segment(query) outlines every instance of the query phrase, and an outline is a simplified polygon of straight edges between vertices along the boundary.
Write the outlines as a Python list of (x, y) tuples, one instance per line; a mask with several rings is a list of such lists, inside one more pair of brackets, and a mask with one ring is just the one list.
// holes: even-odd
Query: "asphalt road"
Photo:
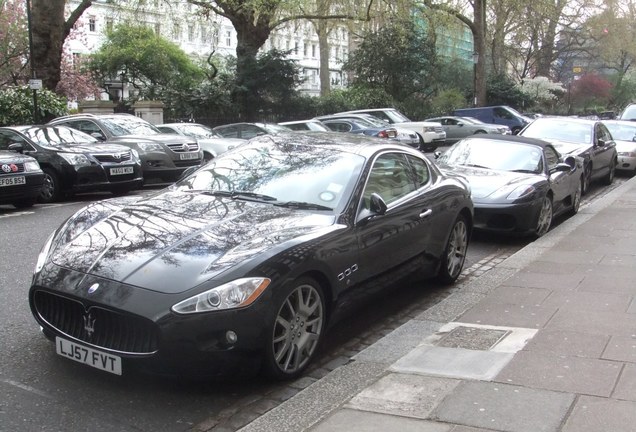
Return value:
[[(251, 419), (285, 399), (347, 360), (349, 356), (369, 345), (420, 311), (435, 304), (451, 292), (452, 287), (435, 286), (423, 281), (407, 281), (360, 306), (356, 313), (333, 327), (328, 334), (319, 357), (305, 378), (293, 383), (272, 383), (257, 379), (221, 382), (181, 380), (136, 374), (113, 376), (67, 360), (56, 355), (53, 344), (41, 335), (28, 307), (27, 293), (38, 252), (51, 231), (87, 202), (110, 195), (85, 195), (71, 202), (48, 205), (39, 205), (27, 210), (16, 210), (9, 206), (0, 206), (0, 323), (0, 423), (0, 431), (154, 431), (215, 430), (236, 430)], [(470, 246), (466, 264), (465, 277), (475, 276), (528, 243), (527, 239), (494, 238), (488, 235), (476, 234)], [(608, 190), (596, 186), (585, 198), (583, 205)], [(613, 187), (625, 180), (619, 177)]]

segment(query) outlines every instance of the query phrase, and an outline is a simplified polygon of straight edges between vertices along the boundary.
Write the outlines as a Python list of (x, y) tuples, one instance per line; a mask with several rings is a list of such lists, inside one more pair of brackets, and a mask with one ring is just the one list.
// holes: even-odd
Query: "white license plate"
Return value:
[(180, 159), (183, 160), (187, 160), (198, 159), (199, 157), (198, 151), (197, 153), (181, 153), (180, 155)]
[(0, 187), (5, 186), (10, 186), (17, 185), (26, 184), (26, 180), (25, 176), (18, 176), (16, 177), (0, 178)]
[(57, 354), (75, 361), (81, 363), (85, 364), (104, 371), (118, 375), (122, 375), (121, 359), (120, 357), (84, 346), (56, 336), (56, 352)]
[(110, 168), (110, 174), (112, 175), (116, 175), (131, 174), (134, 172), (133, 167), (118, 167), (114, 168)]

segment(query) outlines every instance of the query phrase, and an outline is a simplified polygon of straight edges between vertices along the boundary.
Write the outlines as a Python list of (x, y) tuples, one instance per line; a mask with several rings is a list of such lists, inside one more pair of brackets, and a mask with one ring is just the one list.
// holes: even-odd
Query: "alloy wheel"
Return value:
[(447, 266), (447, 271), (450, 277), (454, 279), (457, 278), (462, 270), (466, 255), (468, 243), (468, 231), (465, 222), (462, 220), (458, 220), (454, 226), (450, 236), (446, 262)]
[(552, 222), (553, 214), (552, 202), (549, 196), (545, 196), (543, 200), (539, 215), (537, 224), (535, 232), (538, 238), (547, 233), (550, 227)]

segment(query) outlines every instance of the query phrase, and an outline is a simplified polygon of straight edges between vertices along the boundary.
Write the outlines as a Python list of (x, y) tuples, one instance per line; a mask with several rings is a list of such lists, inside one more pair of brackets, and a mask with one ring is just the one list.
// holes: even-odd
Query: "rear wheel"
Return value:
[(610, 185), (612, 184), (614, 180), (617, 161), (615, 159), (610, 163), (609, 170), (609, 171), (603, 179), (603, 183), (606, 185)]
[(584, 168), (583, 180), (582, 189), (582, 194), (584, 195), (588, 193), (589, 192), (589, 188), (591, 181), (591, 167), (588, 163)]
[(48, 168), (43, 168), (44, 176), (44, 180), (42, 188), (39, 197), (39, 201), (45, 203), (49, 203), (58, 200), (61, 194), (61, 185), (59, 179), (57, 175), (52, 169)]
[(578, 183), (578, 186), (576, 190), (572, 196), (572, 205), (570, 211), (570, 215), (575, 215), (579, 210), (580, 206), (583, 187), (583, 179), (582, 177)]
[(318, 347), (322, 339), (326, 320), (324, 295), (321, 287), (316, 281), (310, 278), (305, 277), (297, 280), (292, 284), (289, 291), (279, 303), (270, 330), (269, 340), (266, 349), (264, 365), (265, 371), (270, 377), (277, 379), (291, 379), (301, 374), (315, 356)]
[(535, 236), (540, 237), (546, 234), (550, 228), (552, 222), (553, 216), (553, 210), (552, 201), (550, 196), (546, 196), (543, 200), (541, 208), (539, 214), (535, 231)]
[(468, 227), (466, 219), (463, 215), (458, 215), (451, 230), (437, 276), (440, 281), (444, 283), (452, 283), (460, 276), (464, 264), (469, 240), (468, 231)]

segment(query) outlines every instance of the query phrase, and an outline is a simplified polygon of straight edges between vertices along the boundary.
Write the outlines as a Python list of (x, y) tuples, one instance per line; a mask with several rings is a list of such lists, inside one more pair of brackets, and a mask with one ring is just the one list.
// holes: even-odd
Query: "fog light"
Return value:
[(236, 333), (235, 332), (230, 330), (226, 332), (226, 339), (228, 343), (232, 344), (236, 343), (238, 338)]

